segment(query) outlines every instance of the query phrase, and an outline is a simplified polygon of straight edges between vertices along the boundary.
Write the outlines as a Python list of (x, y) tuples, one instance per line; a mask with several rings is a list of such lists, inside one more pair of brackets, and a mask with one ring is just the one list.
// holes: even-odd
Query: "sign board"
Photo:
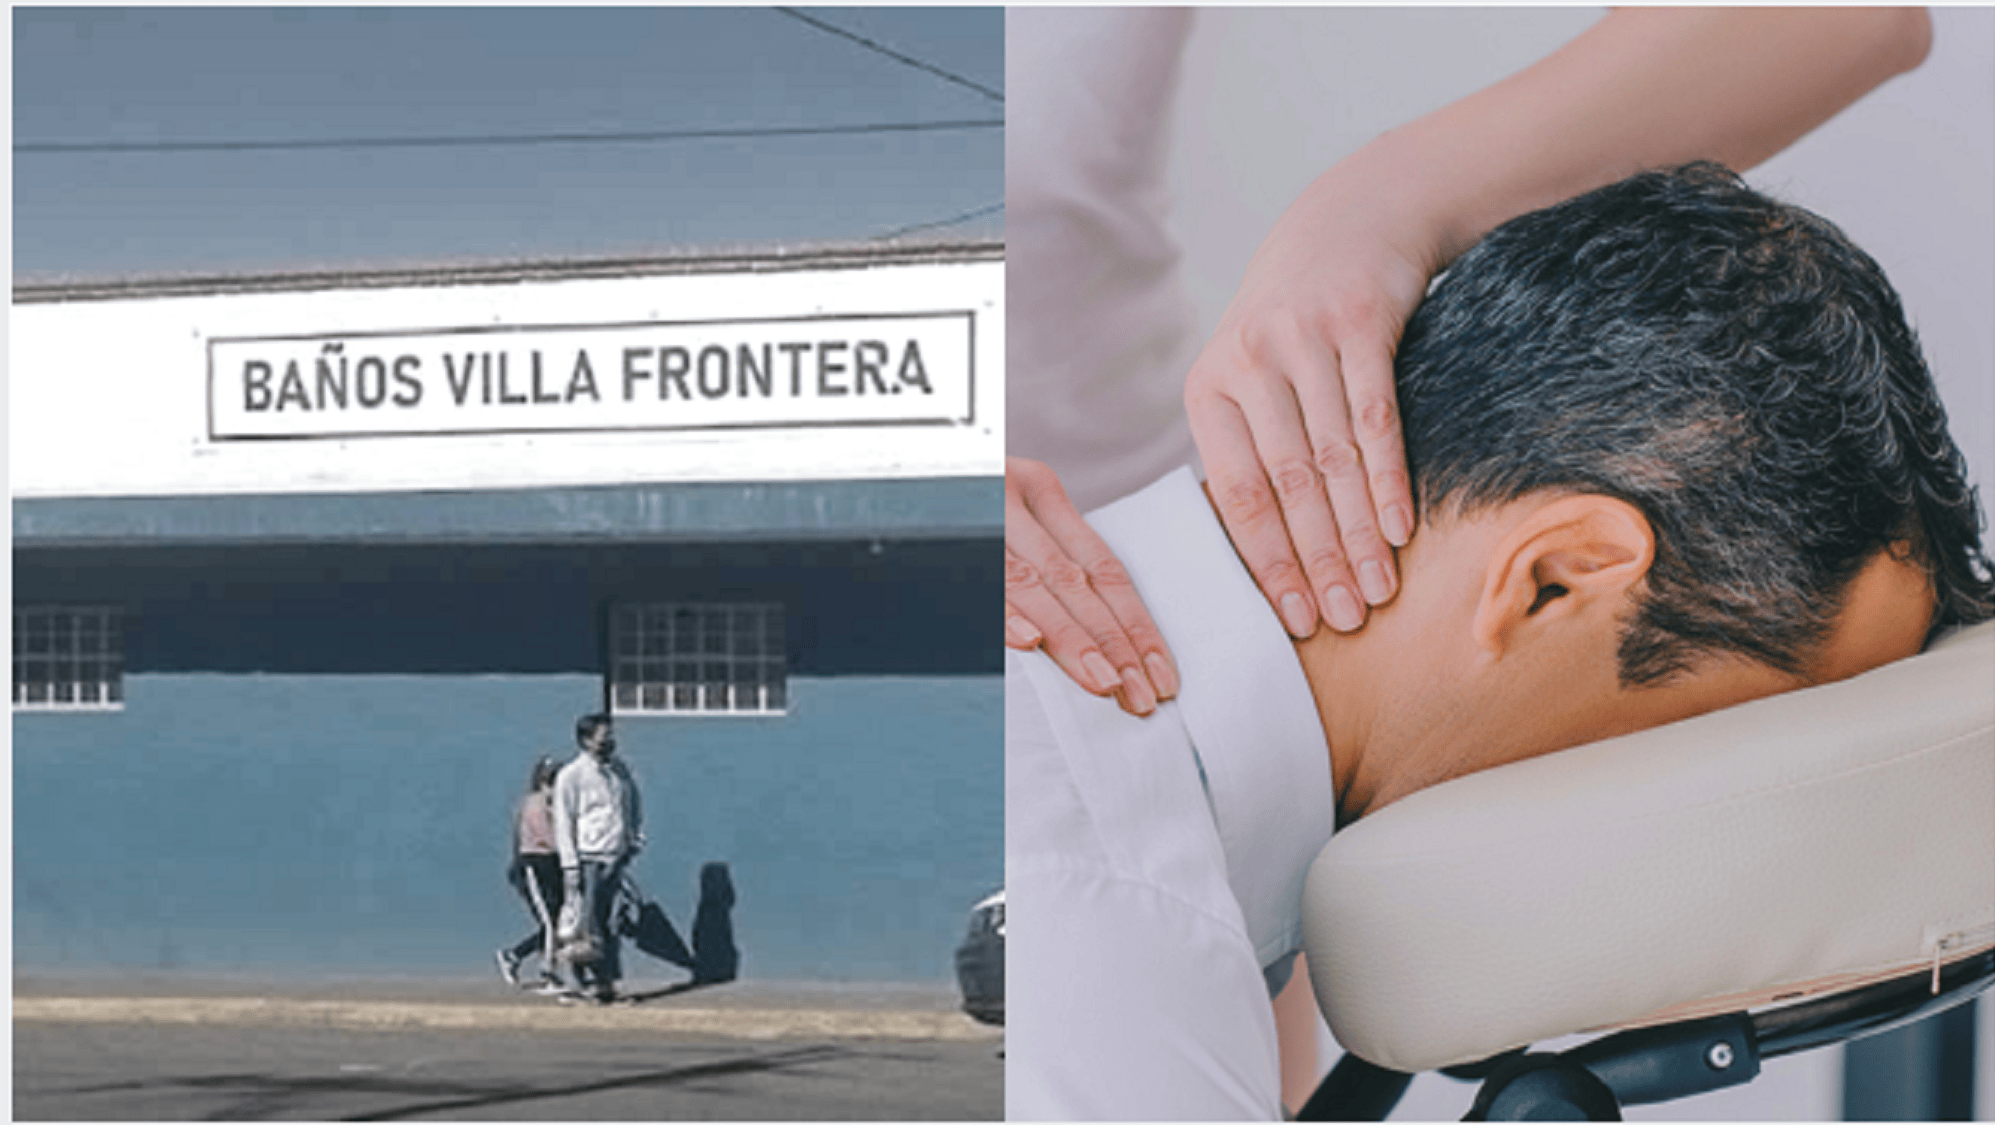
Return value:
[(639, 430), (705, 430), (807, 427), (963, 425), (975, 422), (975, 316), (966, 311), (582, 325), (543, 325), (209, 339), (207, 349), (207, 435), (213, 441)]
[(1000, 246), (881, 248), (708, 261), (558, 262), (201, 284), (141, 283), (103, 295), (16, 290), (9, 327), (9, 465), (14, 496), (32, 498), (549, 489), (648, 483), (902, 480), (1003, 473), (1004, 269)]

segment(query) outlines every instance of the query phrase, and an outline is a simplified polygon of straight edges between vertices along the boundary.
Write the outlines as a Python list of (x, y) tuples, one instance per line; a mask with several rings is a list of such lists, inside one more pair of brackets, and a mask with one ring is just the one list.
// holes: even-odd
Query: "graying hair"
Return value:
[(1613, 495), (1641, 509), (1656, 530), (1655, 562), (1620, 644), (1620, 679), (1629, 686), (1667, 683), (1706, 653), (1732, 653), (1799, 675), (1830, 633), (1855, 574), (1885, 546), (1907, 540), (1933, 577), (1939, 605), (1932, 626), (1974, 622), (1995, 615), (1995, 596), (1978, 507), (1919, 346), (1881, 269), (1828, 221), (1750, 190), (1728, 169), (1705, 163), (1643, 174), (1503, 225), (1461, 256), (1410, 320), (1397, 356), (1400, 404), (1417, 495), (1425, 511), (1474, 511), (1544, 489)]

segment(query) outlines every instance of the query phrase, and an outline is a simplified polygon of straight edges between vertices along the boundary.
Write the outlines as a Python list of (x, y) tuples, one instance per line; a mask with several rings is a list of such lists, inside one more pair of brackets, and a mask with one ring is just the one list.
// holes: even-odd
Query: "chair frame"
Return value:
[[(1836, 1044), (1908, 1025), (1969, 1001), (1995, 984), (1995, 947), (1935, 968), (1779, 1008), (1730, 1014), (1614, 1033), (1555, 1054), (1516, 1049), (1467, 1066), (1443, 1068), (1443, 1074), (1484, 1083), (1466, 1120), (1618, 1120), (1620, 1106), (1670, 1101), (1751, 1081), (1759, 1073), (1761, 1060)], [(1345, 1054), (1296, 1116), (1302, 1121), (1385, 1120), (1413, 1077)]]

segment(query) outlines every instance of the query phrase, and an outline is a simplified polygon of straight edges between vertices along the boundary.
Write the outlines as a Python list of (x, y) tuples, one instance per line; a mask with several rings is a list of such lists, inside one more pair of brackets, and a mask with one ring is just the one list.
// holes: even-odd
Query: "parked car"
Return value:
[(956, 969), (965, 1012), (978, 1021), (1002, 1026), (1004, 1022), (1004, 973), (1005, 893), (1000, 890), (976, 904), (970, 913), (967, 935), (955, 954)]

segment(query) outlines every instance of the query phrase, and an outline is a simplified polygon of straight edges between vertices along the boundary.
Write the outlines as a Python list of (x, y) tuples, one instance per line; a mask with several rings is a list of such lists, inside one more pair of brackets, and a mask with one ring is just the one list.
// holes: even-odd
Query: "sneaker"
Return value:
[(540, 995), (563, 995), (569, 991), (558, 979), (551, 977), (542, 977), (538, 985), (532, 991)]
[(510, 985), (515, 987), (519, 987), (519, 968), (522, 959), (508, 949), (502, 949), (495, 952), (495, 957), (498, 969), (503, 979)]

